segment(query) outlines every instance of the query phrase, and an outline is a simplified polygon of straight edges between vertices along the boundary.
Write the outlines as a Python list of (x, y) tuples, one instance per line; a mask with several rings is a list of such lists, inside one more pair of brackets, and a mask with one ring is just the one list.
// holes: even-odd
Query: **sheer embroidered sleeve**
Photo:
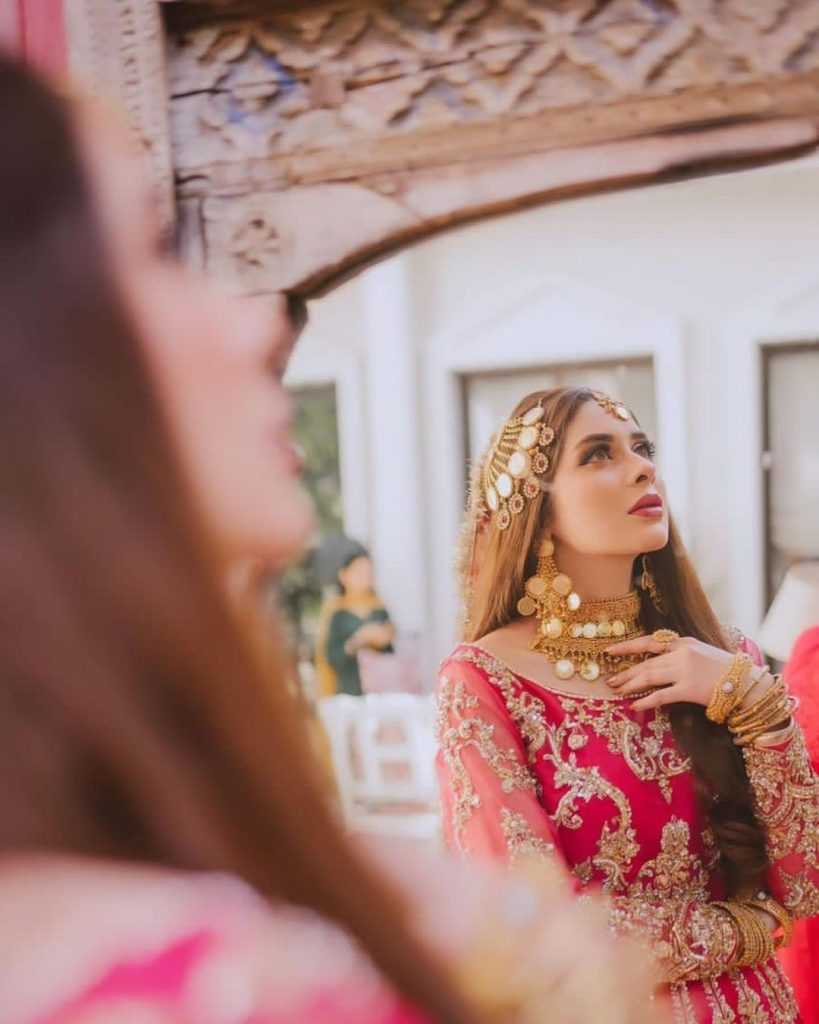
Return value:
[(449, 660), (442, 667), (437, 684), (439, 749), (437, 763), (443, 808), (445, 838), (448, 846), (469, 858), (513, 861), (521, 856), (541, 856), (562, 864), (558, 842), (551, 822), (538, 800), (538, 782), (528, 763), (523, 739), (509, 715), (502, 698), (494, 689), (483, 671), (477, 665)]
[(812, 767), (801, 729), (794, 725), (789, 738), (776, 746), (744, 748), (745, 762), (755, 801), (756, 815), (765, 832), (768, 855), (771, 863), (769, 885), (772, 895), (796, 917), (809, 917), (819, 914), (819, 780)]
[[(819, 779), (814, 770), (801, 728), (795, 723), (783, 732), (783, 740), (780, 744), (744, 747), (745, 764), (754, 797), (756, 815), (765, 832), (767, 852), (771, 865), (768, 884), (772, 895), (796, 917), (810, 917), (819, 914)], [(759, 649), (750, 640), (742, 639), (742, 647), (761, 665), (763, 660)]]
[(713, 903), (696, 899), (665, 897), (661, 899), (628, 896), (610, 898), (612, 928), (619, 934), (635, 934), (649, 940), (660, 972), (665, 981), (673, 984), (715, 977), (734, 967), (738, 948), (738, 937), (736, 928), (729, 914)]

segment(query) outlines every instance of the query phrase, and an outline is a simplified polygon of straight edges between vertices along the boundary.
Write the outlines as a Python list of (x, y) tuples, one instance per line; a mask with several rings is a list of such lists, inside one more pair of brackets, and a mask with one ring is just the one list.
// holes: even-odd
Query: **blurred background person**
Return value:
[(283, 304), (274, 310), (229, 301), (170, 257), (144, 171), (116, 123), (58, 97), (15, 64), (0, 58), (0, 291), (0, 451), (4, 480), (0, 508), (0, 1017), (3, 1024), (53, 1024), (140, 1019), (189, 1024), (234, 1022), (464, 1022), (484, 1019), (462, 991), (511, 1020), (637, 1022), (654, 1014), (634, 1004), (640, 972), (552, 888), (485, 882), (452, 913), (434, 872), (391, 867), (417, 898), (417, 910), (345, 836), (331, 813), (288, 689), (282, 649), (278, 686), (268, 686), (223, 585), (231, 566), (246, 558), (281, 564), (303, 548), (313, 528), (277, 367), (293, 336)]
[(335, 576), (340, 593), (327, 600), (322, 610), (316, 645), (316, 664), (319, 696), (328, 696), (338, 693), (361, 696), (362, 690), (358, 656), (363, 649), (392, 654), (395, 630), (383, 601), (374, 588), (374, 572), (371, 557), (362, 545), (352, 541), (347, 544)]

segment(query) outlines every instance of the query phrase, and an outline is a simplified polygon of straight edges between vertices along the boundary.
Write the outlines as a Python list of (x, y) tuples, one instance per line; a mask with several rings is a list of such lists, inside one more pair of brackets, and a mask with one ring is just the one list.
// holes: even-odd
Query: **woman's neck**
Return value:
[(573, 590), (587, 601), (602, 600), (622, 596), (633, 590), (632, 568), (634, 559), (631, 555), (593, 556), (558, 547), (555, 553), (555, 561), (559, 570), (571, 579)]

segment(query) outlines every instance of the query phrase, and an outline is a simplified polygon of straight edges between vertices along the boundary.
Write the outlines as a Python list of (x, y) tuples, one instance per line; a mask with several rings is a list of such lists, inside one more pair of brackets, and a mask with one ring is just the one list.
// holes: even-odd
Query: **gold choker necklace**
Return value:
[(554, 548), (550, 539), (541, 544), (537, 573), (526, 582), (525, 595), (517, 604), (521, 616), (536, 615), (539, 622), (538, 631), (529, 648), (544, 654), (554, 666), (555, 673), (560, 680), (569, 680), (577, 673), (586, 681), (593, 682), (603, 674), (610, 675), (645, 660), (646, 655), (612, 656), (604, 652), (609, 645), (643, 636), (645, 632), (639, 620), (641, 606), (639, 594), (635, 590), (624, 596), (605, 600), (583, 601), (573, 589), (569, 577), (559, 572), (553, 558)]

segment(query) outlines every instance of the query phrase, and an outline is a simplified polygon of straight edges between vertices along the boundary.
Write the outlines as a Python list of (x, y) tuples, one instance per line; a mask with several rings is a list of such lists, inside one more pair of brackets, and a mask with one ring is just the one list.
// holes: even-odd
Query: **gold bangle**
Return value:
[(731, 725), (739, 726), (766, 713), (769, 706), (776, 702), (786, 693), (786, 688), (780, 676), (773, 676), (773, 684), (761, 698), (746, 708), (737, 710), (731, 714)]
[(756, 747), (773, 747), (788, 742), (796, 732), (797, 724), (793, 717), (788, 724), (777, 730), (767, 732), (757, 736), (753, 741), (752, 745)]
[(732, 901), (714, 903), (715, 905), (728, 913), (736, 923), (738, 938), (738, 947), (732, 959), (732, 967), (737, 968), (756, 965), (770, 959), (775, 950), (774, 938), (760, 916), (746, 904)]
[(766, 912), (777, 921), (782, 934), (775, 938), (775, 949), (786, 947), (790, 944), (793, 934), (793, 918), (785, 907), (764, 891), (760, 891), (754, 897), (747, 900), (746, 904), (750, 907), (755, 907)]
[(706, 717), (717, 724), (724, 724), (727, 719), (742, 698), (738, 695), (742, 684), (747, 678), (753, 663), (751, 656), (743, 652), (738, 652), (732, 659), (727, 670), (716, 686), (706, 709)]
[(756, 726), (747, 728), (741, 731), (734, 733), (734, 742), (736, 746), (745, 747), (755, 745), (762, 736), (770, 736), (772, 732), (776, 731), (780, 723), (785, 723), (787, 718), (787, 713), (783, 711), (781, 715), (776, 716), (777, 721), (769, 723), (762, 723)]
[(793, 720), (793, 713), (797, 707), (794, 699), (788, 695), (782, 687), (774, 700), (768, 701), (765, 707), (760, 709), (756, 715), (738, 724), (733, 719), (728, 722), (729, 728), (735, 738), (735, 743), (740, 746), (747, 746), (755, 742), (763, 735), (785, 729)]
[(753, 966), (769, 959), (773, 956), (775, 949), (775, 942), (772, 934), (761, 917), (747, 905), (741, 904), (739, 909), (746, 931), (746, 935), (751, 934), (750, 948), (746, 958), (747, 963), (742, 966)]
[(736, 706), (737, 711), (741, 710), (741, 705), (749, 696), (760, 682), (766, 677), (771, 675), (769, 665), (764, 665), (758, 673), (750, 679), (749, 684), (744, 689), (737, 699)]
[(761, 735), (787, 722), (793, 709), (793, 703), (787, 692), (787, 688), (780, 677), (775, 675), (773, 684), (760, 699), (746, 709), (733, 711), (728, 718), (728, 727), (735, 737), (735, 742), (739, 745), (747, 745)]

